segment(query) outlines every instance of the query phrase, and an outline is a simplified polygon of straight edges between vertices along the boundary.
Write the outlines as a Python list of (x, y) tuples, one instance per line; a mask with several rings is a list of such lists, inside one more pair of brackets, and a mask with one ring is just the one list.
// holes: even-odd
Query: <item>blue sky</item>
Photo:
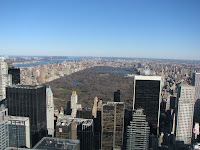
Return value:
[(61, 0), (0, 0), (0, 55), (31, 55), (74, 56), (91, 56), (124, 57), (161, 58), (192, 59), (200, 60), (200, 0), (138, 0)]

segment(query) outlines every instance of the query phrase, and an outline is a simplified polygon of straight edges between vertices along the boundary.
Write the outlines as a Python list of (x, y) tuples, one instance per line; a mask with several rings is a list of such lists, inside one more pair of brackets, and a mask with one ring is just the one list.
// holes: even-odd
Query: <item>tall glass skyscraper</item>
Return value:
[(159, 76), (138, 76), (136, 75), (134, 79), (134, 87), (133, 106), (133, 110), (140, 109), (144, 109), (144, 113), (146, 114), (146, 118), (149, 123), (150, 127), (150, 134), (152, 134), (157, 135), (159, 132), (159, 124), (160, 112), (161, 94), (161, 77)]
[(29, 86), (15, 85), (17, 86), (8, 87), (6, 88), (6, 92), (8, 111), (9, 115), (15, 116), (28, 117), (29, 117), (30, 122), (31, 138), (31, 146), (34, 146), (42, 137), (46, 136), (47, 130), (46, 108), (46, 87), (44, 86)]

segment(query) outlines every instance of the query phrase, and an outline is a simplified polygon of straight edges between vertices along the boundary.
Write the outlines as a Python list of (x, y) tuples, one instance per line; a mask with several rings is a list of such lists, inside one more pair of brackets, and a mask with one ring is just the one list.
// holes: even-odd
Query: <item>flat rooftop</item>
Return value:
[(80, 147), (79, 146), (80, 141), (78, 140), (63, 139), (53, 138), (48, 137), (44, 137), (32, 148), (35, 149), (39, 149), (54, 150), (64, 150), (62, 149), (69, 150), (76, 150)]
[(135, 75), (134, 79), (135, 77), (135, 80), (157, 80), (161, 81), (161, 76), (149, 76), (139, 75)]
[(29, 117), (25, 117), (15, 116), (8, 116), (8, 120), (11, 121), (25, 121), (29, 120)]
[(76, 123), (77, 125), (82, 124), (86, 126), (91, 126), (93, 122), (93, 119), (87, 119), (77, 118), (73, 118), (70, 116), (71, 117), (67, 116), (65, 116), (60, 120), (61, 121), (56, 124), (58, 126), (68, 126), (72, 123)]
[(8, 88), (18, 88), (31, 89), (35, 89), (43, 87), (44, 87), (46, 86), (38, 85), (15, 85), (11, 86), (8, 86)]

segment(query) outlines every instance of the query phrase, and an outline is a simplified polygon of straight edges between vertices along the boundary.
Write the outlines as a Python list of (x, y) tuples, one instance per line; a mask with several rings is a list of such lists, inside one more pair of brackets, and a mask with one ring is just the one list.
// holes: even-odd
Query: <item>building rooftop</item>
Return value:
[(134, 79), (135, 77), (135, 80), (161, 80), (161, 76), (149, 76), (139, 75), (135, 75)]
[(1, 62), (6, 60), (5, 57), (0, 57), (0, 62)]
[(61, 139), (56, 138), (44, 137), (32, 148), (35, 149), (39, 149), (54, 150), (64, 150), (62, 149), (69, 150), (77, 150), (79, 146), (80, 141), (78, 140)]
[(70, 116), (65, 116), (60, 120), (61, 121), (57, 123), (57, 126), (68, 126), (72, 123), (76, 123), (77, 125), (82, 124), (86, 126), (91, 126), (93, 123), (93, 119), (89, 119), (75, 118), (70, 117), (72, 116), (68, 117)]
[(8, 116), (8, 120), (13, 121), (25, 121), (29, 120), (29, 117), (25, 117), (15, 116)]
[(35, 89), (40, 88), (45, 86), (39, 85), (14, 85), (12, 86), (7, 86), (10, 88), (17, 88), (30, 89)]
[(50, 93), (52, 93), (52, 91), (50, 87), (45, 89)]

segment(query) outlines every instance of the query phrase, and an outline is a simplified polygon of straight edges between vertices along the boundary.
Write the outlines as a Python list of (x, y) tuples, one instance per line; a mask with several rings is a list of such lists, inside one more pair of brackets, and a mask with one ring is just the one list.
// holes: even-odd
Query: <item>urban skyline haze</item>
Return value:
[(107, 0), (96, 1), (88, 0), (82, 1), (58, 0), (60, 1), (50, 0), (0, 0), (0, 55), (20, 55), (37, 56), (41, 55), (52, 56), (84, 56), (107, 57), (163, 58), (166, 59), (179, 59), (200, 60), (200, 8), (200, 0), (186, 1), (188, 0), (164, 1), (156, 0), (150, 1), (146, 1), (129, 0), (125, 1), (113, 0), (105, 1)]

